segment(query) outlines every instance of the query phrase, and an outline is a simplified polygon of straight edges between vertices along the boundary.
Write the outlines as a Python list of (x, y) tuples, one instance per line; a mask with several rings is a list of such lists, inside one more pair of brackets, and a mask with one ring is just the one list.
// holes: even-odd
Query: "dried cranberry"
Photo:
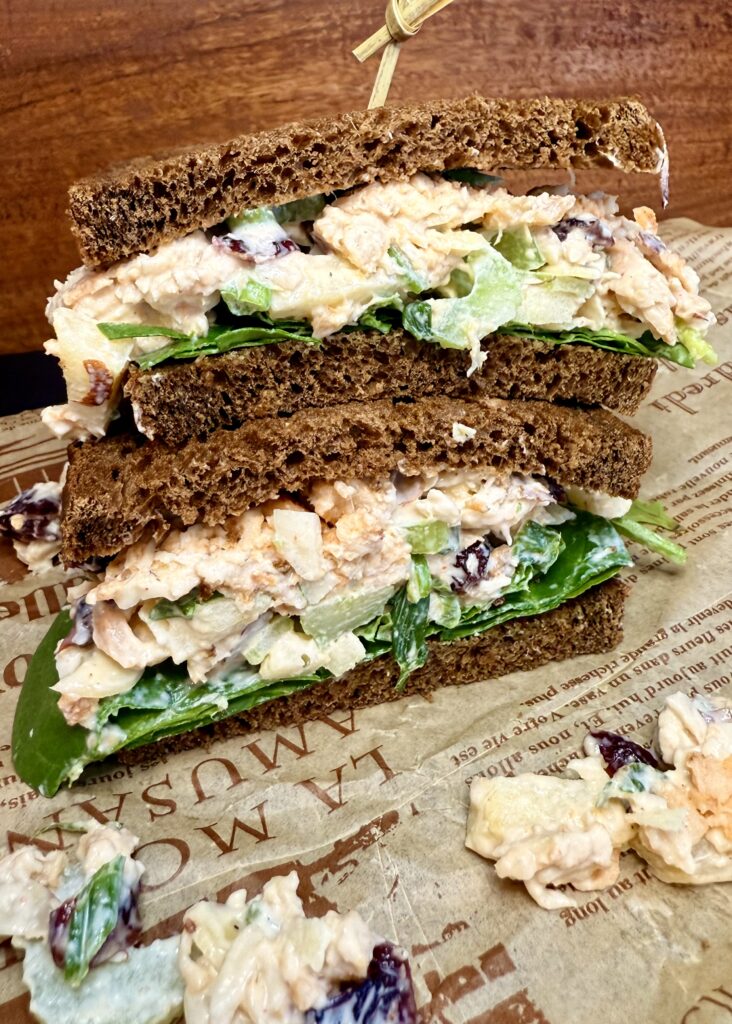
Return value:
[(462, 593), (470, 586), (475, 585), (487, 575), (489, 566), (491, 551), (491, 545), (486, 537), (481, 540), (477, 541), (457, 554), (454, 563), (457, 573), (452, 576), (451, 588), (454, 593)]
[(292, 239), (274, 240), (268, 241), (253, 248), (243, 239), (228, 234), (221, 236), (216, 236), (211, 240), (216, 248), (225, 249), (241, 258), (245, 262), (253, 264), (260, 263), (292, 252), (299, 251), (299, 247)]
[(82, 405), (101, 406), (109, 397), (112, 391), (113, 383), (113, 376), (105, 364), (98, 360), (85, 360), (83, 365), (89, 380), (89, 392), (80, 400)]
[(347, 1021), (351, 1024), (416, 1024), (417, 1014), (409, 963), (393, 945), (384, 942), (374, 948), (366, 979), (361, 983), (344, 986), (324, 1007), (307, 1011), (305, 1015), (306, 1024), (342, 1024)]
[(589, 733), (598, 742), (599, 750), (606, 764), (606, 772), (612, 777), (622, 766), (634, 763), (643, 763), (658, 769), (658, 761), (650, 751), (616, 733), (603, 731)]
[(73, 897), (66, 900), (51, 912), (49, 919), (49, 932), (48, 936), (50, 948), (55, 965), (60, 968), (64, 967), (70, 921), (76, 906), (77, 898)]
[(93, 633), (93, 607), (87, 603), (83, 595), (71, 610), (72, 626), (70, 631), (60, 643), (58, 649), (59, 651), (73, 645), (81, 647), (91, 644)]
[(48, 491), (56, 485), (42, 483), (25, 490), (19, 494), (0, 512), (0, 534), (24, 542), (35, 540), (58, 540), (60, 536), (59, 514), (60, 508), (60, 493), (49, 495)]
[(544, 481), (551, 496), (556, 503), (562, 504), (566, 503), (567, 499), (566, 493), (563, 487), (553, 479), (549, 477), (543, 477)]
[(565, 240), (572, 229), (580, 228), (593, 246), (604, 249), (612, 247), (614, 239), (609, 227), (602, 221), (595, 218), (588, 220), (577, 218), (567, 218), (554, 225), (552, 229), (561, 242)]

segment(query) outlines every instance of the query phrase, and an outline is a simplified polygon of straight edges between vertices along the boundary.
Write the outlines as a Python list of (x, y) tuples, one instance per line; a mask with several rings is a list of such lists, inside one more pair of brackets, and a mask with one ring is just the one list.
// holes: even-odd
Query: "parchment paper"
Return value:
[[(399, 702), (295, 728), (247, 736), (129, 768), (108, 761), (51, 800), (35, 796), (14, 774), (8, 750), (14, 707), (30, 655), (63, 602), (65, 579), (60, 569), (41, 577), (25, 575), (6, 547), (0, 553), (0, 671), (0, 849), (15, 849), (43, 825), (62, 819), (121, 820), (141, 837), (146, 886), (143, 912), (150, 934), (165, 934), (179, 925), (181, 911), (203, 895), (222, 898), (242, 884), (253, 893), (272, 875), (297, 868), (308, 911), (357, 908), (382, 934), (403, 944), (410, 954), (423, 1019), (453, 1024), (627, 1024), (705, 1024), (732, 1019), (732, 885), (675, 888), (656, 881), (633, 854), (623, 856), (620, 881), (607, 892), (580, 895), (578, 909), (549, 913), (538, 908), (520, 885), (497, 880), (492, 865), (463, 848), (469, 780), (477, 774), (562, 771), (591, 726), (623, 731), (645, 743), (663, 699), (672, 692), (732, 693), (732, 609), (729, 531), (732, 517), (732, 233), (678, 220), (666, 223), (663, 233), (698, 267), (720, 323), (710, 336), (719, 351), (720, 365), (691, 371), (663, 364), (637, 424), (654, 437), (655, 457), (641, 494), (662, 498), (684, 526), (678, 538), (689, 548), (689, 564), (681, 571), (637, 551), (623, 642), (608, 656), (588, 656), (485, 683), (441, 690), (430, 700), (407, 696)], [(33, 413), (0, 421), (0, 501), (61, 467), (64, 447), (48, 440)], [(0, 946), (0, 1020), (12, 1024), (29, 1019), (15, 955), (8, 943)], [(74, 842), (54, 830), (35, 842), (44, 847)]]

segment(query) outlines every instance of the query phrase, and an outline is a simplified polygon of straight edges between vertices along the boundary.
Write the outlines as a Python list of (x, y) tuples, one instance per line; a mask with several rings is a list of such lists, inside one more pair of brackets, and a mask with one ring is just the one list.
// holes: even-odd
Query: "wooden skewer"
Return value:
[(366, 40), (353, 50), (354, 56), (362, 63), (379, 50), (384, 49), (369, 103), (369, 109), (385, 105), (392, 78), (399, 56), (401, 43), (415, 35), (426, 20), (450, 4), (453, 0), (389, 0), (385, 14), (385, 24)]

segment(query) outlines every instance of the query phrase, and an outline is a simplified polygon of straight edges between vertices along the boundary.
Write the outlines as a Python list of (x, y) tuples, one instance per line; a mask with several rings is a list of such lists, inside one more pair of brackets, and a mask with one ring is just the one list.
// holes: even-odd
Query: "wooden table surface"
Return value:
[[(313, 115), (359, 108), (367, 105), (378, 57), (362, 66), (351, 56), (350, 49), (383, 23), (383, 0), (189, 0), (5, 0), (0, 17), (0, 112), (0, 250), (4, 262), (0, 286), (0, 354), (38, 348), (49, 334), (42, 309), (53, 282), (79, 263), (64, 214), (66, 189), (72, 180), (131, 157), (231, 135)], [(405, 45), (389, 98), (391, 103), (479, 90), (489, 95), (549, 95), (595, 97), (633, 93), (642, 97), (664, 126), (671, 153), (671, 215), (686, 215), (708, 223), (732, 224), (732, 6), (728, 0), (685, 2), (662, 0), (586, 0), (574, 5), (548, 0), (458, 0)], [(629, 198), (648, 192), (648, 183), (628, 181)]]

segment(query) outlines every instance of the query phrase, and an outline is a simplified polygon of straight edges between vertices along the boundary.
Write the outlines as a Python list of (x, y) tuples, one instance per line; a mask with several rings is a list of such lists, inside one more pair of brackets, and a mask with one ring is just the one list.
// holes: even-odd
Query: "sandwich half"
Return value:
[(60, 615), (32, 661), (21, 694), (13, 730), (14, 768), (25, 781), (47, 795), (77, 778), (86, 765), (114, 753), (126, 758), (154, 743), (176, 748), (202, 742), (203, 733), (229, 733), (302, 720), (458, 683), (469, 682), (612, 646), (620, 636), (624, 586), (614, 578), (630, 561), (621, 536), (651, 456), (649, 439), (605, 410), (581, 411), (545, 402), (439, 398), (353, 403), (262, 419), (173, 448), (129, 434), (71, 446), (61, 525), (63, 559), (72, 564), (97, 559), (95, 570), (70, 592), (71, 608)]
[(659, 356), (689, 366), (715, 357), (704, 336), (714, 316), (698, 292), (698, 276), (658, 238), (655, 214), (644, 206), (623, 217), (613, 196), (574, 194), (564, 185), (513, 195), (498, 176), (504, 169), (550, 171), (614, 166), (630, 172), (666, 174), (666, 151), (661, 130), (639, 101), (495, 100), (472, 98), (368, 111), (284, 127), (157, 160), (143, 161), (76, 185), (70, 190), (70, 213), (85, 265), (58, 284), (47, 310), (56, 335), (46, 348), (59, 358), (67, 383), (68, 403), (44, 411), (44, 420), (60, 437), (102, 437), (121, 418), (147, 437), (171, 446), (239, 427), (249, 420), (345, 403), (420, 396), (548, 400), (634, 412), (649, 390)]

